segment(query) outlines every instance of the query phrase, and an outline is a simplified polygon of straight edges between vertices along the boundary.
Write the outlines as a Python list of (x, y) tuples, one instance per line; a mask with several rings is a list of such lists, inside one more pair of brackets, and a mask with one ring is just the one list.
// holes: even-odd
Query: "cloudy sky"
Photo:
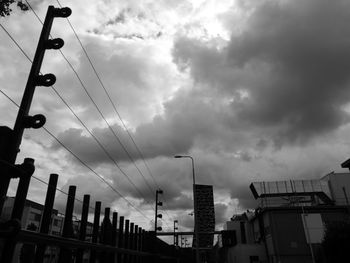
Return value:
[[(64, 38), (65, 46), (59, 51), (47, 50), (41, 72), (55, 74), (57, 78), (54, 88), (37, 86), (31, 110), (32, 115), (42, 113), (47, 117), (46, 128), (96, 173), (88, 169), (42, 129), (26, 130), (18, 161), (22, 163), (23, 157), (34, 157), (36, 161), (35, 176), (47, 182), (50, 173), (59, 173), (59, 187), (66, 191), (69, 185), (77, 185), (77, 198), (82, 199), (83, 194), (90, 193), (92, 197), (147, 229), (153, 225), (155, 188), (159, 187), (164, 190), (162, 223), (165, 230), (171, 229), (175, 218), (179, 220), (181, 230), (191, 230), (193, 218), (189, 214), (192, 210), (192, 177), (190, 159), (173, 159), (176, 154), (191, 155), (195, 161), (197, 184), (213, 184), (217, 229), (235, 213), (256, 206), (248, 187), (252, 181), (319, 178), (332, 171), (343, 171), (339, 164), (349, 157), (350, 70), (350, 1), (309, 0), (305, 1), (183, 0), (170, 1), (164, 0), (118, 0), (72, 1), (60, 0), (61, 5), (73, 9), (69, 19), (87, 53), (81, 47), (66, 19), (55, 18), (51, 36)], [(22, 12), (14, 4), (12, 15), (0, 19), (0, 89), (19, 104), (31, 64), (5, 32), (4, 27), (32, 59), (41, 29), (41, 24), (32, 11)], [(0, 94), (1, 125), (13, 126), (17, 109), (4, 95)], [(33, 178), (28, 198), (43, 202), (46, 186)], [(43, 21), (48, 4), (58, 6), (56, 0), (44, 1), (32, 0), (28, 2)], [(62, 210), (66, 197), (58, 195), (56, 206)], [(116, 191), (99, 179), (96, 174), (103, 177)], [(15, 181), (8, 193), (14, 193)]]

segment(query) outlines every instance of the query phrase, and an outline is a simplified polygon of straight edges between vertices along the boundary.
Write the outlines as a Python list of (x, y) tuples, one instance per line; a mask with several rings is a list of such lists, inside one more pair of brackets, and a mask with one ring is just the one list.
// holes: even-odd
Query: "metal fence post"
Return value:
[[(53, 74), (40, 75), (40, 70), (46, 49), (59, 49), (64, 45), (64, 41), (59, 38), (50, 40), (49, 37), (54, 17), (67, 17), (71, 14), (71, 10), (67, 7), (63, 8), (55, 8), (49, 5), (46, 15), (31, 68), (20, 106), (13, 130), (9, 129), (6, 135), (7, 137), (8, 143), (6, 143), (6, 149), (1, 149), (1, 153), (0, 155), (4, 163), (11, 165), (15, 164), (22, 139), (23, 133), (25, 128), (34, 128), (36, 129), (42, 127), (45, 123), (45, 117), (40, 114), (33, 116), (28, 116), (34, 94), (35, 88), (37, 86), (49, 86), (54, 84), (56, 79)], [(1, 214), (4, 202), (10, 182), (11, 176), (10, 174), (1, 174), (0, 179), (0, 214)]]
[[(138, 251), (142, 252), (142, 236), (143, 230), (140, 226), (139, 228), (138, 233), (138, 243), (137, 248), (138, 246)], [(138, 263), (142, 262), (142, 258), (144, 257), (140, 256), (139, 255), (137, 262)]]
[[(107, 245), (111, 245), (112, 243), (112, 224), (110, 220), (110, 208), (105, 208), (104, 218), (102, 222), (101, 227), (100, 243)], [(100, 262), (102, 263), (106, 263), (111, 260), (111, 253), (103, 252), (102, 252), (100, 254)]]
[[(130, 223), (130, 228), (129, 237), (130, 235), (129, 242), (129, 249), (134, 250), (133, 243), (134, 245), (134, 223)], [(129, 255), (129, 263), (133, 263), (133, 261), (134, 255)]]
[[(119, 224), (118, 235), (118, 246), (119, 248), (123, 248), (124, 246), (124, 231), (123, 233), (124, 225), (124, 216), (120, 216)], [(124, 255), (122, 253), (118, 253), (117, 256), (117, 262), (119, 263), (123, 263), (124, 259)]]
[[(115, 247), (117, 246), (117, 228), (118, 218), (118, 214), (117, 212), (113, 212), (112, 217), (112, 243), (111, 245)], [(113, 252), (113, 257), (111, 259), (111, 263), (113, 263), (115, 262), (117, 257), (115, 252), (114, 254)]]
[[(73, 224), (72, 219), (74, 207), (75, 196), (76, 190), (76, 186), (71, 185), (73, 186), (69, 186), (69, 190), (68, 192), (66, 208), (64, 221), (62, 233), (62, 237), (70, 238), (74, 237)], [(67, 263), (71, 262), (72, 258), (72, 250), (65, 248), (61, 247), (59, 256), (58, 263)]]
[[(86, 237), (86, 233), (88, 216), (90, 199), (90, 195), (84, 195), (82, 207), (82, 211), (80, 228), (79, 233), (79, 240), (84, 241), (85, 241)], [(76, 263), (82, 263), (83, 261), (84, 249), (79, 249), (77, 250)]]
[[(98, 200), (95, 204), (94, 222), (93, 225), (92, 242), (93, 243), (97, 243), (99, 230), (100, 213), (101, 209), (101, 202), (99, 201)], [(89, 262), (91, 263), (95, 263), (96, 257), (96, 252), (95, 250), (91, 250), (90, 253), (90, 258)]]
[[(130, 226), (130, 222), (127, 218), (127, 220), (125, 220), (125, 224), (124, 241), (124, 248), (129, 249), (129, 244), (130, 236), (129, 232)], [(129, 256), (128, 254), (124, 254), (124, 262), (122, 263), (129, 263)]]
[[(26, 158), (20, 168), (23, 172), (20, 178), (17, 190), (13, 208), (12, 212), (11, 219), (17, 221), (21, 226), (21, 221), (24, 208), (27, 195), (31, 177), (35, 170), (34, 163), (34, 159)], [(16, 246), (16, 242), (10, 237), (5, 243), (1, 257), (1, 262), (4, 263), (12, 262), (13, 254)]]
[[(50, 174), (50, 176), (47, 191), (44, 208), (41, 222), (40, 227), (40, 233), (44, 234), (48, 234), (51, 222), (52, 214), (57, 184), (58, 179), (58, 175), (56, 174)], [(46, 247), (45, 245), (38, 245), (37, 248), (35, 258), (35, 263), (41, 263), (43, 262), (44, 254)]]
[[(138, 245), (137, 247), (138, 241), (138, 225), (135, 225), (134, 230), (133, 248), (136, 251), (138, 251)], [(138, 259), (138, 255), (134, 255), (136, 256), (133, 256), (133, 261), (131, 262), (136, 263)]]

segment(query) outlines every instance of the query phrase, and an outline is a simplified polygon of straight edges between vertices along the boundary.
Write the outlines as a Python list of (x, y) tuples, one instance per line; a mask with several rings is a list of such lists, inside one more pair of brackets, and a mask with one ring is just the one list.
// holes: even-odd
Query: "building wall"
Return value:
[[(281, 261), (281, 263), (288, 262), (289, 258), (294, 259), (293, 263), (294, 262), (304, 263), (309, 262), (310, 252), (309, 247), (307, 244), (304, 229), (303, 223), (300, 214), (294, 213), (280, 212), (274, 211), (269, 213), (270, 228), (271, 230), (269, 234), (267, 234), (270, 243), (268, 246), (269, 249), (268, 254)], [(284, 260), (281, 259), (283, 254)]]
[[(313, 252), (315, 260), (323, 258), (320, 248), (323, 237), (326, 224), (335, 221), (341, 221), (349, 219), (349, 215), (348, 210), (344, 207), (324, 207), (314, 207), (309, 209), (303, 213), (301, 209), (282, 208), (267, 210), (258, 216), (264, 218), (265, 243), (268, 256), (270, 263), (309, 263), (313, 262), (311, 255), (311, 248)], [(254, 221), (258, 221), (257, 217)]]
[[(237, 244), (237, 245), (233, 247), (228, 249), (227, 258), (227, 262), (230, 263), (245, 263), (266, 262), (266, 255), (264, 247), (262, 244)], [(258, 259), (258, 261), (253, 261), (253, 259)]]
[(323, 178), (327, 180), (328, 180), (333, 200), (334, 200), (336, 205), (350, 205), (350, 173), (330, 173)]
[(233, 221), (227, 221), (224, 226), (224, 230), (235, 230), (236, 232), (237, 243), (245, 243), (249, 244), (254, 243), (254, 237), (253, 226), (249, 221), (245, 220), (237, 220)]

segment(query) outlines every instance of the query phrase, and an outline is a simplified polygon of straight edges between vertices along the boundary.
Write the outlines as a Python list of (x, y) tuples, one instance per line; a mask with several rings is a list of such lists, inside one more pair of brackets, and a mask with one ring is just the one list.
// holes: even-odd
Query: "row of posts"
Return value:
[[(120, 216), (118, 221), (118, 212), (112, 212), (112, 222), (110, 219), (110, 208), (105, 208), (104, 216), (100, 227), (101, 206), (101, 202), (96, 200), (94, 211), (94, 217), (91, 242), (135, 251), (136, 252), (154, 252), (152, 246), (155, 242), (155, 235), (151, 232), (147, 232), (137, 225), (124, 218), (124, 216)], [(73, 224), (73, 214), (76, 190), (76, 186), (69, 186), (68, 194), (62, 231), (62, 237), (69, 239), (77, 239), (81, 241), (86, 241), (87, 234), (88, 218), (90, 203), (90, 195), (84, 195), (81, 215), (80, 228), (77, 236), (74, 235)], [(98, 262), (102, 263), (106, 262), (110, 263), (115, 262), (130, 263), (153, 262), (151, 258), (141, 256), (133, 254), (105, 252), (90, 250), (89, 263), (93, 263)], [(52, 222), (52, 215), (58, 178), (58, 174), (51, 174), (49, 181), (41, 223), (39, 229), (40, 234), (49, 234), (50, 225)], [(12, 261), (13, 254), (16, 243), (16, 240), (9, 238), (5, 244), (5, 249), (3, 250), (1, 262), (3, 263)], [(11, 218), (20, 222), (22, 217), (26, 195), (21, 194), (17, 191), (15, 203), (21, 201), (20, 210), (14, 206)], [(61, 247), (58, 259), (58, 263), (62, 263), (73, 262), (73, 250), (66, 247)], [(39, 263), (43, 262), (46, 246), (44, 245), (37, 245), (34, 262)], [(76, 255), (75, 262), (79, 263), (83, 262), (84, 249), (78, 248), (74, 254)], [(29, 182), (25, 191), (27, 194)], [(117, 231), (118, 222), (119, 226)]]
[[(118, 222), (118, 212), (112, 212), (112, 222), (110, 219), (110, 208), (105, 208), (104, 217), (100, 225), (101, 205), (101, 201), (96, 201), (94, 211), (94, 218), (92, 232), (92, 243), (98, 243), (106, 245), (138, 251), (145, 251), (146, 246), (144, 246), (146, 236), (146, 232), (142, 228), (126, 219), (121, 215)], [(89, 263), (95, 263), (98, 257), (100, 263), (107, 262), (116, 262), (131, 263), (142, 262), (140, 256), (117, 253), (98, 252), (91, 249)], [(62, 237), (69, 238), (74, 238), (73, 224), (72, 220), (76, 189), (76, 186), (69, 186), (68, 196), (62, 233)], [(83, 201), (81, 218), (79, 234), (77, 238), (81, 241), (85, 241), (88, 221), (88, 215), (90, 204), (90, 195), (84, 195)], [(72, 250), (66, 248), (62, 248), (60, 254), (58, 262), (60, 263), (71, 262), (72, 258)], [(44, 222), (45, 210), (50, 210), (46, 213), (50, 216), (52, 212), (52, 206), (53, 202), (47, 203), (48, 200), (54, 199), (54, 190), (52, 194), (49, 190), (45, 202), (45, 206), (42, 223)], [(49, 188), (56, 189), (57, 181), (57, 174), (51, 174), (49, 184)], [(76, 263), (81, 263), (83, 260), (84, 249), (77, 249), (76, 258)], [(41, 233), (48, 234), (47, 226), (41, 225), (40, 230)], [(39, 259), (36, 263), (42, 262), (44, 252), (40, 251)], [(119, 222), (118, 230), (116, 229)], [(45, 232), (42, 232), (44, 227)]]

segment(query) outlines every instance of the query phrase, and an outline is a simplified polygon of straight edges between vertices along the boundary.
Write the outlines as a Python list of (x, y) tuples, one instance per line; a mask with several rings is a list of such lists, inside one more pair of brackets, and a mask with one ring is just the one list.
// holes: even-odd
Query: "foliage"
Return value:
[(324, 238), (322, 244), (323, 249), (327, 260), (327, 262), (346, 262), (345, 259), (349, 257), (350, 239), (350, 222), (334, 222), (326, 225), (326, 229)]
[(0, 16), (6, 17), (4, 16), (9, 16), (12, 11), (12, 9), (10, 7), (11, 4), (15, 2), (17, 2), (17, 6), (23, 11), (27, 11), (29, 7), (20, 0), (0, 0)]

